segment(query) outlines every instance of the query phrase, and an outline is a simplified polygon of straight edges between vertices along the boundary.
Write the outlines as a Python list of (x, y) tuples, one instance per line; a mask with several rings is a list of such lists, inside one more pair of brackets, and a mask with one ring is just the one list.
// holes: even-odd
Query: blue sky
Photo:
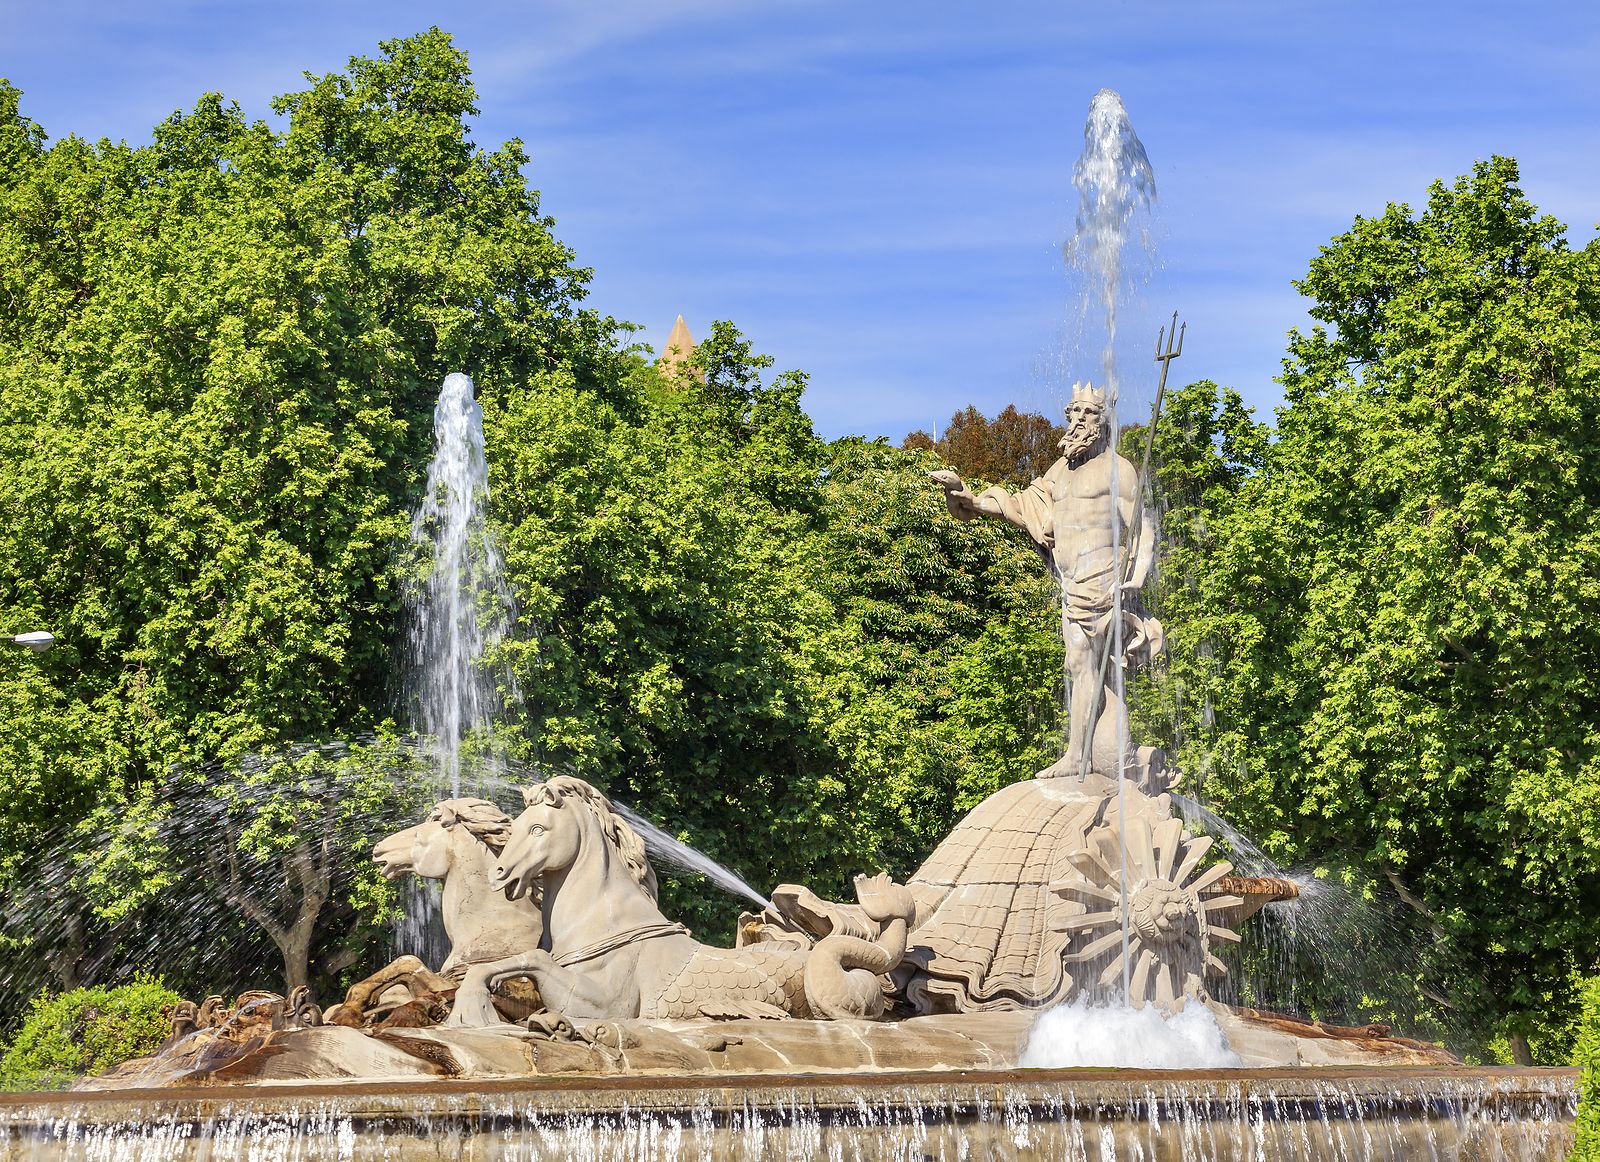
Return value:
[(439, 24), (471, 55), (482, 111), (474, 135), (485, 146), (520, 136), (558, 233), (595, 272), (592, 305), (645, 326), (641, 338), (658, 346), (679, 311), (699, 335), (713, 318), (733, 318), (779, 365), (812, 373), (807, 403), (823, 435), (891, 435), (941, 426), (959, 406), (1057, 408), (1070, 381), (1096, 373), (1098, 343), (1082, 325), (1081, 287), (1060, 260), (1076, 207), (1070, 178), (1090, 97), (1103, 85), (1119, 90), (1152, 160), (1160, 193), (1157, 264), (1122, 316), (1124, 390), (1138, 412), (1156, 328), (1177, 308), (1190, 326), (1179, 379), (1218, 378), (1270, 415), (1286, 331), (1306, 320), (1292, 281), (1327, 239), (1390, 201), (1421, 202), (1427, 184), (1497, 152), (1518, 157), (1527, 193), (1584, 244), (1600, 217), (1600, 4), (1572, 3), (1265, 3), (863, 3), (738, 0), (420, 3), (102, 3), (0, 0), (0, 73), (24, 90), (24, 109), (51, 134), (145, 140), (156, 121), (216, 89), (263, 117), (270, 98), (389, 39)]

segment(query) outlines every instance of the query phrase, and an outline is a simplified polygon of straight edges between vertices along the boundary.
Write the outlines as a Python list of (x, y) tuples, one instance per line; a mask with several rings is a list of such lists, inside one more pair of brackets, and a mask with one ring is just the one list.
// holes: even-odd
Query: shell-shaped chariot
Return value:
[[(1231, 875), (1231, 864), (1207, 861), (1213, 841), (1190, 833), (1172, 812), (1168, 795), (1149, 796), (1129, 785), (1121, 795), (1093, 776), (1087, 783), (1070, 778), (1034, 778), (1006, 786), (982, 802), (955, 826), (906, 884), (917, 905), (904, 959), (891, 976), (891, 989), (901, 1011), (918, 1014), (1010, 1010), (1048, 1006), (1084, 993), (1096, 996), (1126, 995), (1135, 1006), (1151, 1003), (1176, 1011), (1190, 997), (1205, 998), (1207, 977), (1227, 972), (1218, 946), (1238, 940), (1234, 927), (1268, 903), (1298, 894), (1289, 881)], [(852, 907), (825, 903), (803, 888), (784, 886), (762, 917), (746, 917), (750, 938), (813, 938), (867, 927)]]

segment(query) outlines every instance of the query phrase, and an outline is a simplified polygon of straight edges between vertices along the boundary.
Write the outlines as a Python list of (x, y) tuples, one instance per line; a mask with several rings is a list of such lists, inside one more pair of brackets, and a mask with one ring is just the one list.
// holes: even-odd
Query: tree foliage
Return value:
[(1582, 1071), (1579, 1080), (1581, 1100), (1576, 1127), (1576, 1138), (1573, 1151), (1569, 1156), (1569, 1162), (1597, 1162), (1600, 1158), (1600, 976), (1589, 980), (1583, 992), (1578, 1037), (1571, 1064)]
[(18, 551), (0, 562), (0, 584), (10, 616), (50, 623), (63, 642), (8, 720), (77, 739), (45, 762), (11, 731), (1, 744), (25, 778), (6, 795), (6, 814), (20, 819), (47, 800), (58, 808), (109, 781), (140, 782), (178, 756), (201, 759), (344, 727), (382, 707), (393, 596), (386, 568), (427, 440), (426, 409), (445, 371), (467, 365), (488, 382), (520, 380), (583, 349), (583, 333), (601, 326), (575, 309), (585, 278), (540, 216), (515, 143), (486, 154), (466, 139), (464, 119), (475, 111), (463, 56), (438, 32), (396, 43), (275, 103), (289, 123), (280, 133), (211, 95), (159, 126), (148, 148), (67, 139), (46, 151), (25, 133), (1, 184), (0, 383), (8, 470), (0, 484), (0, 506)]
[[(1039, 601), (1034, 555), (999, 532), (952, 523), (926, 477), (928, 459), (857, 440), (824, 446), (800, 406), (802, 375), (762, 376), (769, 365), (730, 324), (717, 323), (695, 356), (706, 377), (665, 378), (640, 362), (628, 378), (626, 402), (561, 379), (485, 404), (507, 564), (532, 633), (506, 647), (525, 699), (522, 735), (525, 756), (577, 771), (728, 864), (762, 890), (797, 878), (838, 894), (862, 867), (913, 868), (967, 784), (1013, 768), (987, 744), (956, 743), (950, 735), (964, 697), (1037, 704), (1038, 682), (1001, 694), (988, 671), (973, 675), (973, 690), (951, 691), (945, 662), (1016, 669), (1011, 639), (983, 639), (989, 618), (1022, 617), (1032, 630), (1049, 621), (1048, 600)], [(667, 884), (668, 905), (697, 922), (727, 930), (731, 907)], [(1034, 761), (1055, 720), (1045, 714), (995, 744)], [(1055, 667), (1034, 643), (1029, 661), (1046, 665), (1043, 700), (1054, 706)], [(962, 773), (959, 763), (984, 765), (984, 774)]]
[[(889, 808), (916, 837), (915, 851), (926, 852), (956, 816), (993, 791), (1052, 763), (1060, 754), (1062, 687), (1059, 617), (1054, 584), (1026, 539), (998, 522), (951, 520), (939, 492), (928, 485), (927, 471), (943, 466), (934, 455), (898, 452), (878, 442), (849, 439), (835, 443), (824, 491), (829, 525), (821, 581), (830, 593), (838, 626), (852, 634), (861, 663), (837, 679), (850, 685), (835, 689), (831, 731), (856, 733), (874, 753), (863, 761), (893, 796)], [(880, 715), (905, 725), (876, 727), (870, 721)]]
[(0, 86), (0, 518), (0, 627), (53, 629), (62, 645), (29, 667), (7, 657), (0, 687), (0, 811), (14, 856), (49, 827), (98, 812), (144, 810), (174, 763), (193, 770), (267, 746), (365, 731), (388, 715), (395, 591), (391, 562), (428, 449), (430, 403), (445, 372), (467, 366), (491, 389), (555, 372), (588, 378), (616, 355), (609, 322), (579, 309), (588, 275), (551, 233), (515, 142), (487, 152), (470, 141), (465, 120), (476, 112), (464, 55), (437, 31), (397, 42), (274, 103), (284, 127), (251, 120), (215, 93), (162, 123), (147, 146), (65, 139), (52, 145), (20, 112), (16, 90)]
[(1301, 285), (1318, 326), (1292, 335), (1283, 378), (1288, 401), (1270, 446), (1247, 434), (1202, 475), (1225, 469), (1207, 494), (1192, 576), (1170, 594), (1175, 661), (1187, 684), (1189, 713), (1214, 715), (1214, 732), (1193, 723), (1186, 767), (1215, 771), (1205, 788), (1279, 855), (1352, 864), (1415, 908), (1454, 970), (1435, 989), (1462, 1013), (1526, 1023), (1547, 1007), (1570, 1004), (1566, 984), (1600, 931), (1600, 631), (1590, 614), (1600, 596), (1600, 444), (1596, 443), (1600, 248), (1569, 249), (1559, 222), (1538, 215), (1518, 187), (1515, 163), (1495, 158), (1452, 185), (1435, 184), (1421, 212), (1396, 204), (1324, 246)]
[(1025, 486), (1044, 473), (1060, 455), (1059, 444), (1065, 429), (1040, 414), (1019, 411), (1015, 405), (1008, 405), (991, 421), (972, 405), (955, 413), (939, 439), (922, 430), (910, 433), (902, 443), (905, 449), (931, 451), (966, 477), (1018, 487)]

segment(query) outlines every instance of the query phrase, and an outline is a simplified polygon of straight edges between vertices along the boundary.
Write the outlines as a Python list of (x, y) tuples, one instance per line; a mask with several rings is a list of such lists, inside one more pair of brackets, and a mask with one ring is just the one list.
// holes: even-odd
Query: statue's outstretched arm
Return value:
[(950, 513), (960, 519), (970, 519), (981, 516), (997, 517), (1026, 528), (1025, 522), (1017, 508), (1013, 495), (1001, 486), (992, 486), (979, 494), (973, 494), (957, 473), (951, 470), (940, 470), (929, 474), (930, 478), (942, 486)]
[(955, 471), (943, 469), (929, 473), (929, 478), (940, 485), (944, 491), (947, 507), (951, 515), (959, 519), (965, 520), (986, 514), (980, 503), (980, 498), (974, 495)]
[(982, 493), (974, 495), (955, 471), (939, 470), (928, 475), (943, 488), (948, 509), (953, 516), (963, 520), (983, 516), (1002, 519), (1028, 532), (1035, 544), (1048, 553), (1053, 541), (1049, 493), (1042, 479), (1015, 495), (1001, 486), (991, 486)]

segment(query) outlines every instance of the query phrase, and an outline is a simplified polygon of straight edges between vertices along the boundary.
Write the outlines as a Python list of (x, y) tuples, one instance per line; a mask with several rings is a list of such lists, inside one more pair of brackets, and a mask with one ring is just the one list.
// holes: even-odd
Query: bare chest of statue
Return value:
[(1108, 589), (1117, 561), (1116, 548), (1120, 543), (1124, 557), (1128, 550), (1128, 520), (1134, 508), (1137, 486), (1137, 472), (1132, 462), (1106, 451), (1074, 466), (1062, 458), (1045, 476), (1051, 487), (1053, 539), (1052, 555), (1063, 584), (1103, 582)]

